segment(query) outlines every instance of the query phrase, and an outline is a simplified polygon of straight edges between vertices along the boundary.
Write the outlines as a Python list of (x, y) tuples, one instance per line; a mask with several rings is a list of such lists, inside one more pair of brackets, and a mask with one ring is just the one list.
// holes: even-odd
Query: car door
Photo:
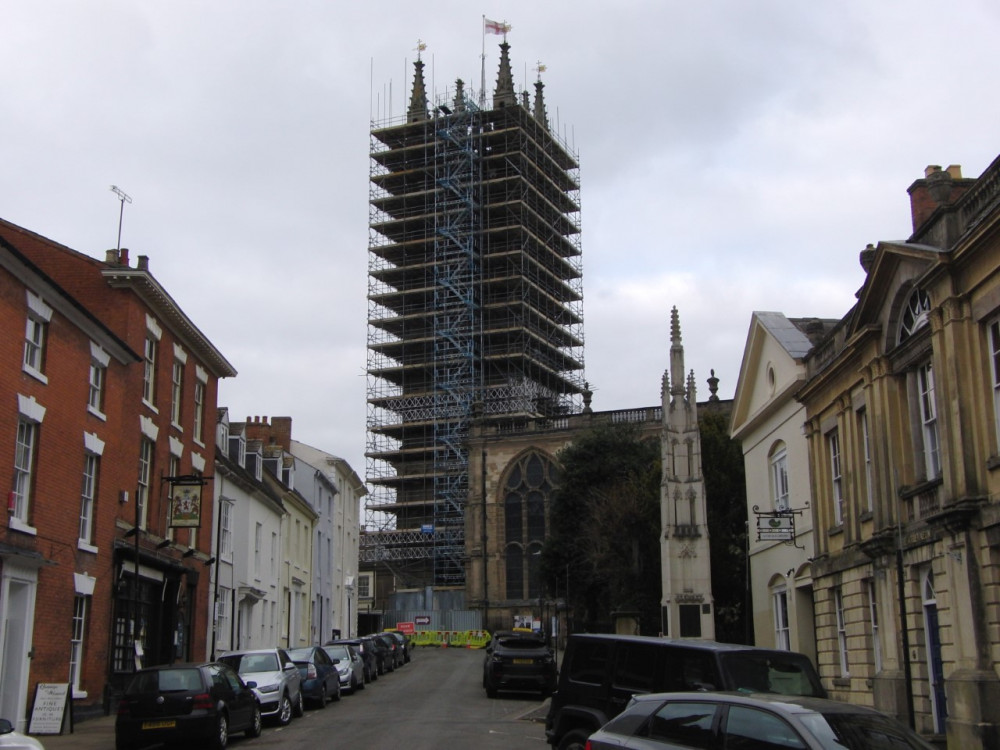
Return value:
[(328, 694), (335, 695), (339, 692), (339, 676), (335, 667), (330, 658), (322, 648), (314, 649), (313, 659), (318, 671), (326, 685)]
[(218, 670), (218, 680), (213, 675), (213, 682), (219, 686), (220, 694), (228, 709), (231, 731), (240, 731), (250, 725), (255, 700), (252, 689), (247, 688), (241, 677), (232, 668), (222, 664), (211, 667)]
[(301, 682), (302, 678), (298, 668), (294, 664), (291, 658), (284, 649), (278, 649), (277, 651), (286, 684), (289, 686), (290, 696), (294, 704), (301, 689)]

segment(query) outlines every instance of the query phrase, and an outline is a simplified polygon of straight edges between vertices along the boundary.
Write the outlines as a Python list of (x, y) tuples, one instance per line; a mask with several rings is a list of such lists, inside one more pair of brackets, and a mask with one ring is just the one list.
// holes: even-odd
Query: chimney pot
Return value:
[(129, 252), (128, 248), (121, 248), (119, 256), (119, 261), (122, 266), (129, 267)]
[(105, 262), (110, 265), (117, 265), (118, 261), (118, 249), (107, 249), (106, 252), (106, 258)]
[(137, 258), (137, 269), (143, 271), (148, 271), (148, 256), (144, 255), (138, 255)]

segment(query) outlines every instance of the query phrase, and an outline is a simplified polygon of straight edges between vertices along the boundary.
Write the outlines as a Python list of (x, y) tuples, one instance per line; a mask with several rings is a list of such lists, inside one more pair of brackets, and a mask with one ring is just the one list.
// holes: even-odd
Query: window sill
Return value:
[(107, 422), (107, 417), (104, 413), (99, 410), (88, 404), (87, 409), (88, 413), (97, 418), (103, 421)]
[(829, 528), (827, 532), (829, 536), (833, 536), (840, 535), (844, 533), (844, 528), (843, 523)]
[(202, 440), (197, 437), (193, 437), (192, 440), (195, 444), (202, 448), (205, 448), (205, 444)]
[(1000, 455), (994, 455), (989, 458), (986, 463), (986, 466), (988, 470), (992, 471), (1000, 468)]
[(34, 536), (37, 536), (37, 529), (24, 522), (15, 516), (12, 516), (9, 520), (9, 529), (11, 530), (20, 532)]
[(97, 547), (82, 539), (79, 539), (77, 546), (79, 550), (90, 553), (94, 554), (98, 554), (99, 550)]
[(171, 422), (171, 427), (178, 432), (183, 433), (183, 428), (180, 423), (172, 421)]
[(845, 676), (843, 677), (839, 677), (833, 678), (832, 682), (835, 688), (851, 688), (851, 680), (849, 676)]
[(40, 371), (25, 364), (22, 367), (22, 371), (44, 384), (48, 385), (48, 379), (46, 375)]
[(159, 414), (158, 409), (150, 402), (144, 398), (142, 400), (142, 404), (145, 406), (155, 414)]
[(78, 700), (85, 699), (89, 697), (87, 691), (79, 690), (73, 687), (72, 692), (72, 696), (74, 700)]

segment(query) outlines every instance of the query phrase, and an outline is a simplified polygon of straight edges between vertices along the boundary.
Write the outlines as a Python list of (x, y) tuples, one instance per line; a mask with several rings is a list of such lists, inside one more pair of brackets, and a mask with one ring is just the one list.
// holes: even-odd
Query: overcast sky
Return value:
[[(857, 256), (867, 243), (908, 237), (911, 229), (907, 188), (929, 164), (960, 164), (965, 176), (978, 176), (1000, 152), (1000, 101), (989, 82), (1000, 66), (1000, 5), (993, 0), (895, 0), (511, 1), (482, 6), (461, 2), (308, 0), (1, 0), (0, 22), (0, 217), (95, 257), (116, 246), (121, 205), (110, 185), (127, 192), (121, 245), (148, 257), (152, 273), (240, 373), (220, 385), (220, 402), (236, 421), (251, 415), (292, 416), (294, 438), (343, 457), (364, 477), (369, 143), (371, 120), (405, 111), (417, 41), (423, 41), (428, 85), (440, 94), (458, 78), (479, 89), (483, 16), (512, 24), (508, 38), (518, 90), (532, 83), (540, 61), (550, 120), (580, 152), (587, 371), (597, 411), (655, 405), (668, 361), (670, 308), (679, 308), (687, 363), (705, 399), (710, 368), (720, 379), (720, 397), (733, 396), (752, 310), (778, 310), (790, 316), (842, 317), (864, 279)], [(495, 84), (500, 36), (486, 36), (486, 89)]]

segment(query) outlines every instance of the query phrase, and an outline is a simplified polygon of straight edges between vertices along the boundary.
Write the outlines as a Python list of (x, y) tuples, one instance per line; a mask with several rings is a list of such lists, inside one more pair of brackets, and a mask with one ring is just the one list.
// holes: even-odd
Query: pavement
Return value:
[(75, 722), (72, 732), (66, 732), (61, 735), (31, 735), (43, 744), (46, 750), (113, 750), (115, 743), (115, 715), (97, 717)]
[[(66, 732), (61, 735), (31, 735), (43, 744), (46, 750), (113, 750), (115, 742), (115, 715), (87, 719), (75, 723), (72, 732)], [(516, 717), (520, 721), (544, 722), (549, 709), (549, 702), (547, 698), (542, 704)]]

